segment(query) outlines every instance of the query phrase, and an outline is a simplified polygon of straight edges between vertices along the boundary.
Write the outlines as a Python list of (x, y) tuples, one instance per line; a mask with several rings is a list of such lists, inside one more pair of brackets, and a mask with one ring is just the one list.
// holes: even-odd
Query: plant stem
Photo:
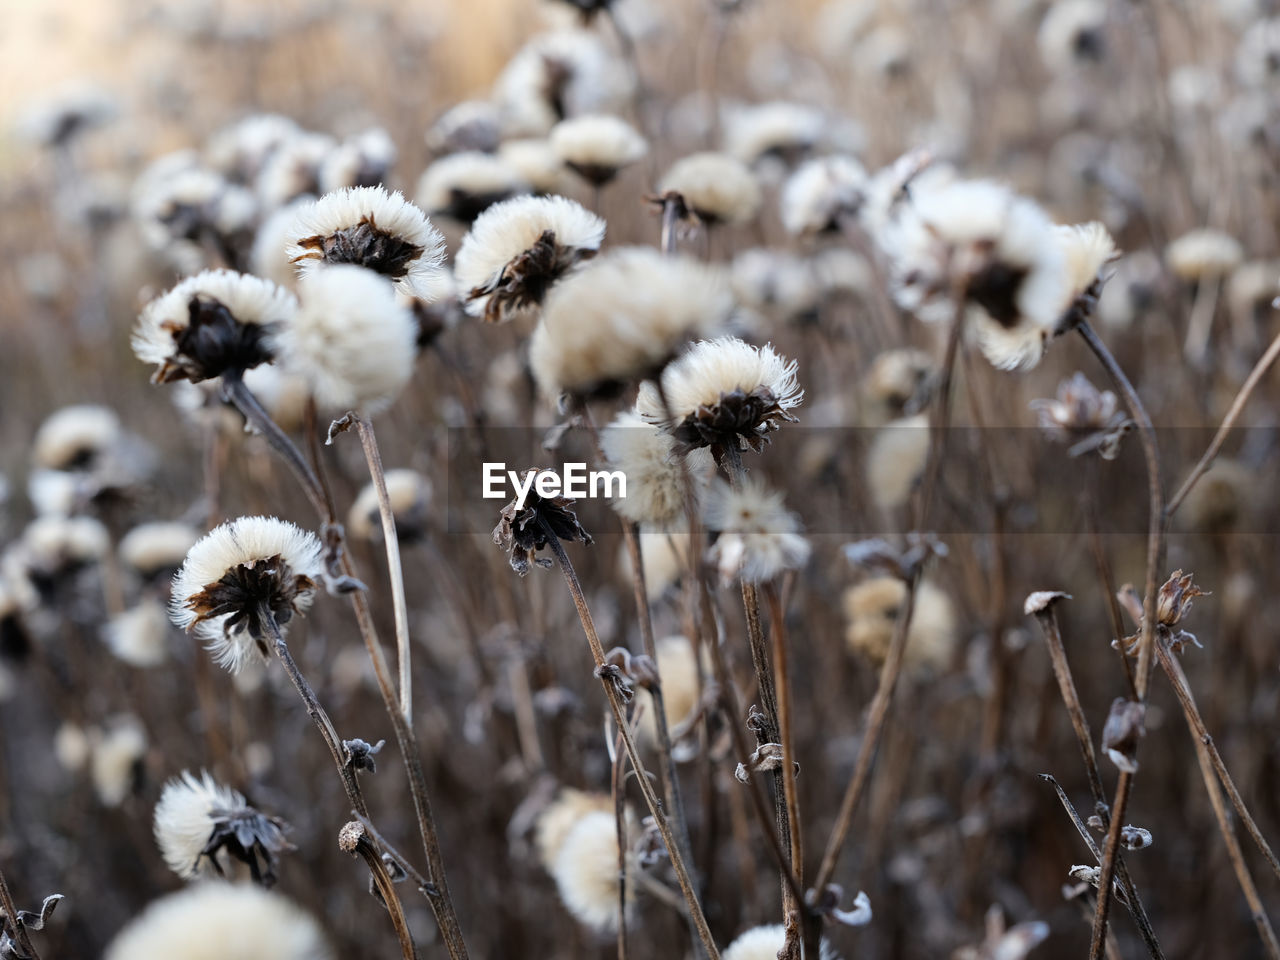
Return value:
[[(802, 840), (795, 767), (791, 700), (789, 679), (785, 617), (782, 601), (776, 584), (765, 584), (764, 591), (770, 614), (770, 629), (777, 694), (778, 727), (782, 749), (782, 773), (783, 791), (790, 832), (790, 854), (791, 868), (803, 887), (804, 876)], [(800, 920), (800, 905), (796, 903), (794, 911), (787, 914), (785, 920), (788, 941), (797, 933)]]
[(18, 911), (3, 871), (0, 869), (0, 909), (13, 932), (13, 936), (24, 953), (32, 960), (40, 960), (39, 955), (31, 941), (25, 926), (18, 918)]
[(617, 954), (618, 960), (627, 960), (626, 904), (627, 876), (627, 841), (624, 786), (624, 765), (622, 761), (622, 739), (620, 733), (613, 743), (611, 789), (614, 806), (615, 821), (618, 850), (618, 909)]
[(417, 960), (418, 953), (412, 937), (396, 887), (388, 872), (378, 849), (370, 840), (360, 823), (349, 823), (347, 828), (360, 830), (353, 852), (364, 860), (372, 876), (378, 893), (392, 918), (399, 940), (404, 960)]
[(412, 689), (411, 644), (403, 572), (393, 509), (390, 501), (381, 457), (372, 423), (358, 413), (354, 418), (378, 500), (392, 591), (399, 671), (399, 703), (407, 724), (412, 724)]
[(1220, 451), (1228, 434), (1234, 425), (1255, 388), (1280, 354), (1280, 334), (1272, 342), (1257, 363), (1238, 392), (1211, 442), (1194, 469), (1168, 503), (1164, 513), (1165, 523), (1169, 521), (1195, 485), (1212, 464)]
[[(660, 801), (653, 789), (626, 723), (621, 696), (607, 676), (601, 676), (601, 681), (644, 799), (664, 841), (676, 876), (701, 940), (710, 960), (719, 960), (719, 952), (714, 942), (682, 855)], [(557, 561), (576, 608), (597, 668), (606, 666), (605, 653), (597, 633), (573, 566), (558, 538), (545, 521), (539, 518), (550, 547)]]

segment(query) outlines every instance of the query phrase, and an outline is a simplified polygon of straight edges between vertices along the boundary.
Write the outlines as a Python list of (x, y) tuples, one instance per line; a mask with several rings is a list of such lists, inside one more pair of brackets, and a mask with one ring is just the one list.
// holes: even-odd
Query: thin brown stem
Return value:
[(1222, 422), (1205, 452), (1190, 474), (1170, 500), (1164, 514), (1166, 524), (1176, 512), (1191, 490), (1210, 467), (1221, 450), (1227, 436), (1235, 424), (1255, 388), (1280, 355), (1280, 335), (1278, 335), (1258, 361), (1235, 397)]
[[(798, 800), (787, 648), (787, 635), (783, 605), (778, 589), (775, 584), (766, 584), (764, 591), (770, 615), (770, 629), (777, 696), (778, 728), (782, 750), (782, 773), (783, 791), (789, 826), (791, 868), (803, 887), (804, 876), (801, 828)], [(799, 933), (800, 906), (797, 902), (794, 912), (788, 913), (785, 919), (788, 940)]]
[(624, 787), (624, 772), (625, 768), (622, 758), (623, 747), (621, 733), (614, 741), (612, 752), (612, 765), (611, 788), (614, 807), (616, 836), (618, 848), (618, 905), (617, 952), (618, 960), (627, 960), (627, 929), (626, 925), (627, 901), (627, 840)]
[(16, 906), (4, 872), (0, 869), (0, 908), (11, 929), (19, 947), (30, 960), (40, 960), (39, 955), (31, 941), (25, 926), (19, 919), (19, 912)]
[[(719, 960), (719, 955), (687, 868), (661, 803), (654, 790), (625, 721), (625, 714), (620, 694), (609, 677), (602, 675), (600, 678), (642, 794), (667, 849), (676, 876), (701, 940), (710, 960)], [(597, 669), (606, 667), (605, 653), (598, 635), (574, 568), (558, 538), (546, 523), (540, 519), (550, 547), (557, 561), (576, 608)]]
[(361, 856), (370, 872), (376, 889), (391, 918), (399, 940), (404, 960), (417, 960), (418, 954), (397, 889), (387, 870), (380, 852), (367, 835), (366, 829), (359, 821), (346, 824), (340, 836), (339, 845), (354, 856)]
[(956, 309), (948, 334), (939, 383), (932, 406), (929, 428), (930, 432), (930, 443), (918, 508), (918, 521), (915, 526), (917, 530), (925, 531), (945, 450), (945, 439), (950, 419), (952, 384), (957, 355), (964, 327), (966, 303), (963, 285), (959, 285), (955, 295)]

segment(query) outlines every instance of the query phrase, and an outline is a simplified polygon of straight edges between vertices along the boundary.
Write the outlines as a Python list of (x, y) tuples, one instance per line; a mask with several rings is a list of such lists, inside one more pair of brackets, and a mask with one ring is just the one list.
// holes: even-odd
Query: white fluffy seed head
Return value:
[(842, 218), (855, 216), (865, 200), (869, 186), (868, 176), (862, 165), (854, 157), (836, 155), (809, 160), (798, 167), (785, 183), (780, 198), (780, 213), (784, 228), (793, 235), (818, 234), (840, 229)]
[[(255, 568), (276, 557), (288, 570), (287, 582), (281, 582), (276, 588), (293, 611), (305, 611), (313, 600), (315, 588), (324, 576), (321, 544), (314, 535), (288, 522), (272, 517), (251, 516), (239, 518), (214, 528), (191, 548), (182, 567), (175, 576), (171, 592), (170, 616), (175, 624), (206, 639), (218, 662), (235, 673), (251, 658), (257, 648), (244, 619), (229, 627), (228, 621), (242, 611), (232, 611), (210, 616), (200, 610), (200, 595), (239, 568)], [(274, 570), (278, 577), (284, 572), (278, 567)], [(285, 624), (276, 618), (283, 631)]]
[(787, 250), (758, 247), (744, 250), (734, 256), (731, 271), (731, 284), (737, 302), (745, 307), (771, 317), (786, 321), (804, 320), (813, 316), (823, 295), (811, 262)]
[[(562, 900), (569, 911), (580, 923), (600, 931), (616, 929), (618, 918), (619, 894), (619, 850), (614, 812), (587, 812), (567, 832), (555, 861), (552, 873)], [(628, 884), (626, 889), (628, 907), (634, 900), (634, 884)]]
[(1054, 73), (1063, 73), (1079, 63), (1100, 59), (1104, 52), (1104, 31), (1108, 14), (1106, 0), (1058, 0), (1049, 9), (1040, 25), (1037, 37), (1039, 49), (1046, 66)]
[(407, 384), (413, 373), (417, 330), (411, 311), (398, 301), (392, 283), (363, 267), (341, 264), (319, 269), (299, 279), (300, 307), (292, 319), (275, 330), (271, 343), (283, 370), (303, 378), (308, 383), (319, 407), (335, 413), (355, 408), (365, 414), (379, 413), (392, 403)]
[(672, 191), (680, 194), (688, 208), (707, 223), (742, 223), (753, 218), (761, 207), (762, 193), (758, 179), (743, 162), (728, 154), (712, 152), (703, 152), (686, 156), (673, 164), (659, 182), (659, 193)]
[(673, 427), (694, 416), (702, 408), (714, 408), (728, 396), (737, 392), (749, 395), (767, 391), (784, 415), (803, 401), (804, 392), (799, 385), (796, 361), (789, 361), (767, 344), (760, 348), (733, 337), (721, 337), (716, 339), (700, 341), (666, 367), (662, 375), (662, 384), (674, 423), (668, 424), (664, 406), (658, 391), (651, 383), (642, 384), (635, 409), (649, 421)]
[(501, 117), (498, 108), (488, 100), (469, 100), (458, 103), (437, 118), (425, 135), (426, 144), (434, 154), (441, 155), (463, 151), (490, 153), (497, 149), (502, 135)]
[(273, 209), (307, 193), (319, 193), (319, 169), (337, 145), (332, 136), (310, 132), (301, 132), (283, 142), (269, 155), (255, 180), (255, 191), (264, 209)]
[[(541, 287), (555, 283), (559, 271), (569, 270), (579, 260), (593, 256), (603, 242), (606, 226), (602, 219), (573, 200), (561, 196), (543, 197), (526, 196), (513, 198), (493, 205), (478, 216), (463, 241), (455, 260), (455, 278), (465, 302), (467, 312), (473, 316), (484, 316), (496, 289), (515, 275), (528, 277), (527, 305), (536, 305), (542, 298)], [(539, 245), (541, 238), (549, 231), (555, 252), (545, 251), (532, 265), (521, 261)]]
[[(786, 938), (785, 928), (781, 924), (755, 927), (740, 934), (722, 953), (723, 960), (775, 960), (784, 947)], [(820, 960), (838, 960), (835, 950), (825, 938), (820, 943)]]
[(725, 585), (738, 580), (749, 583), (769, 582), (786, 571), (802, 569), (811, 553), (810, 543), (799, 533), (800, 525), (798, 518), (786, 509), (782, 493), (768, 488), (756, 478), (749, 478), (737, 488), (718, 480), (712, 484), (703, 504), (703, 518), (707, 528), (720, 534), (708, 551), (708, 558), (718, 569)]
[(539, 813), (535, 826), (534, 842), (540, 862), (547, 871), (553, 873), (560, 853), (571, 830), (585, 816), (592, 813), (613, 811), (612, 798), (606, 794), (590, 793), (569, 787), (561, 788), (553, 801)]
[[(669, 529), (684, 517), (683, 484), (680, 467), (670, 435), (632, 411), (623, 411), (601, 433), (600, 444), (610, 467), (623, 472), (626, 477), (626, 496), (613, 498), (611, 505), (625, 519), (661, 530)], [(700, 449), (690, 452), (686, 459), (687, 468), (695, 487), (704, 486), (712, 466), (710, 452)]]
[(536, 194), (559, 194), (572, 187), (572, 176), (564, 167), (560, 157), (546, 138), (520, 138), (504, 141), (498, 149), (498, 157), (515, 171), (519, 178), (528, 184)]
[(98, 452), (114, 443), (123, 433), (118, 416), (110, 408), (99, 405), (84, 404), (64, 407), (50, 415), (41, 425), (34, 440), (32, 459), (36, 466), (47, 469), (60, 470), (73, 469), (84, 465)]
[(1194, 281), (1227, 275), (1243, 261), (1243, 248), (1235, 238), (1224, 232), (1212, 229), (1197, 229), (1184, 234), (1169, 244), (1165, 252), (1165, 258), (1171, 270), (1184, 280)]
[(177, 339), (190, 325), (190, 304), (196, 300), (213, 302), (225, 308), (235, 323), (243, 327), (260, 327), (267, 333), (290, 320), (297, 309), (297, 300), (292, 294), (268, 280), (228, 270), (206, 270), (181, 282), (143, 308), (132, 336), (134, 354), (145, 363), (157, 363), (158, 369), (153, 378), (159, 381), (181, 378), (204, 379), (221, 373), (180, 350)]
[(120, 541), (118, 551), (121, 560), (125, 565), (144, 577), (150, 577), (165, 570), (176, 570), (181, 566), (189, 550), (200, 537), (199, 531), (189, 524), (178, 522), (157, 522), (144, 523), (132, 528)]
[(295, 223), (300, 212), (314, 204), (314, 198), (309, 195), (305, 195), (273, 211), (264, 218), (257, 228), (250, 254), (250, 269), (253, 274), (264, 278), (286, 289), (290, 289), (296, 284), (297, 270), (287, 250)]
[(924, 351), (907, 348), (886, 350), (877, 355), (860, 386), (864, 405), (862, 421), (865, 426), (880, 426), (909, 412), (908, 407), (919, 408), (924, 388), (928, 382), (934, 367), (933, 359)]
[(494, 86), (494, 99), (500, 111), (507, 136), (543, 136), (560, 120), (585, 114), (616, 112), (625, 108), (634, 86), (634, 79), (623, 63), (598, 35), (586, 29), (567, 29), (537, 35), (517, 52), (499, 76)]
[(822, 140), (827, 120), (821, 110), (802, 104), (783, 101), (775, 101), (738, 108), (729, 112), (726, 123), (725, 140), (727, 152), (748, 165), (754, 165), (767, 158), (781, 160), (789, 165), (799, 161)]
[(282, 896), (253, 885), (242, 885), (210, 880), (202, 882), (153, 902), (120, 932), (107, 949), (103, 960), (225, 960), (232, 957), (242, 960), (329, 960), (333, 956), (317, 923), (300, 909)]
[(723, 277), (716, 271), (685, 257), (665, 257), (651, 247), (614, 248), (556, 285), (545, 301), (542, 319), (530, 344), (530, 364), (541, 391), (550, 398), (565, 393), (584, 396), (656, 373), (688, 340), (716, 333), (727, 321), (733, 304)]
[(589, 181), (599, 184), (608, 182), (622, 169), (642, 159), (648, 151), (647, 142), (632, 126), (619, 118), (611, 115), (595, 114), (569, 118), (558, 123), (551, 131), (549, 138), (550, 146), (562, 162)]
[(143, 599), (134, 607), (111, 617), (103, 628), (104, 639), (113, 655), (129, 665), (140, 668), (152, 668), (165, 663), (169, 656), (170, 635), (172, 627), (164, 604), (152, 599)]
[[(868, 579), (847, 589), (842, 599), (846, 621), (845, 641), (848, 648), (854, 654), (867, 657), (876, 667), (884, 663), (895, 629), (895, 622), (906, 600), (906, 585), (896, 577), (885, 576)], [(930, 581), (924, 580), (918, 585), (903, 663), (910, 674), (919, 675), (942, 672), (950, 666), (957, 646), (957, 631), (954, 609), (947, 593)]]
[[(392, 512), (395, 519), (397, 538), (402, 542), (411, 542), (425, 536), (432, 490), (430, 481), (416, 470), (402, 468), (385, 471), (385, 482)], [(383, 534), (378, 496), (375, 486), (370, 482), (361, 491), (350, 509), (347, 525), (348, 533), (354, 538), (380, 542)]]
[(914, 490), (922, 475), (927, 461), (930, 439), (930, 430), (927, 414), (919, 414), (892, 421), (876, 432), (867, 455), (866, 468), (867, 484), (873, 500), (880, 509), (891, 510), (903, 506)]
[(204, 851), (215, 828), (214, 815), (245, 810), (248, 806), (243, 796), (236, 791), (220, 784), (205, 770), (198, 779), (189, 771), (184, 771), (180, 776), (167, 781), (154, 811), (153, 828), (155, 840), (166, 863), (173, 872), (186, 881), (202, 874), (205, 860)]
[(204, 152), (205, 162), (224, 175), (243, 182), (251, 182), (261, 169), (267, 158), (283, 144), (297, 136), (302, 131), (292, 119), (278, 114), (252, 114), (220, 130), (209, 139)]
[(90, 765), (90, 777), (100, 803), (107, 807), (118, 807), (133, 790), (136, 770), (144, 757), (147, 747), (147, 736), (141, 721), (133, 715), (121, 715), (110, 720), (105, 730), (91, 730), (90, 735), (91, 748)]
[(514, 167), (499, 157), (475, 151), (448, 154), (429, 165), (418, 180), (415, 201), (430, 214), (447, 216), (469, 224), (490, 205), (508, 198), (530, 192), (530, 188)]
[(428, 301), (435, 299), (442, 281), (442, 265), (445, 254), (444, 238), (417, 207), (407, 201), (399, 192), (389, 193), (381, 186), (343, 188), (332, 192), (300, 210), (286, 238), (286, 253), (304, 276), (324, 266), (349, 263), (369, 269), (394, 281), (402, 291)]
[(25, 528), (18, 549), (27, 569), (48, 576), (52, 576), (72, 568), (96, 562), (106, 555), (110, 545), (110, 538), (106, 527), (96, 519), (89, 517), (42, 516), (35, 519)]
[[(699, 666), (693, 646), (685, 636), (669, 636), (656, 642), (656, 660), (660, 678), (665, 717), (670, 730), (677, 731), (683, 722), (694, 713), (700, 695)], [(652, 698), (647, 690), (641, 690), (640, 700), (644, 707), (637, 730), (638, 737), (644, 744), (653, 745), (657, 744), (657, 727)]]
[(319, 189), (325, 193), (348, 187), (375, 186), (382, 182), (396, 161), (397, 150), (394, 142), (386, 130), (379, 128), (370, 128), (345, 140), (325, 157), (319, 169)]
[(1073, 301), (1094, 286), (1105, 267), (1119, 257), (1119, 253), (1109, 232), (1102, 223), (1095, 221), (1080, 225), (1058, 226), (1056, 231), (1064, 252), (1069, 290), (1069, 300)]

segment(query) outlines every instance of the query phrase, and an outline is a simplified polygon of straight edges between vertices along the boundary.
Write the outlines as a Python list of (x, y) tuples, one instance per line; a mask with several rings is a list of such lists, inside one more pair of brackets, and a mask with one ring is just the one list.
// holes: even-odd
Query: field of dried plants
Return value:
[[(1280, 374), (1280, 17), (1270, 0), (591, 0), (323, 3), (33, 4), (10, 13), (0, 172), (0, 959), (154, 960), (442, 957), (969, 960), (1280, 957), (1280, 557)], [(571, 463), (612, 475), (612, 490), (557, 491)]]

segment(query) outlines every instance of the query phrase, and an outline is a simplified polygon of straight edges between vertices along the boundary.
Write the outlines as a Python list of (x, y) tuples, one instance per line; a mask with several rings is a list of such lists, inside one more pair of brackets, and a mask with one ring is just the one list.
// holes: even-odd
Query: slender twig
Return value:
[(902, 664), (915, 604), (920, 575), (918, 570), (907, 583), (906, 595), (895, 622), (894, 631), (869, 712), (866, 731), (861, 742), (855, 767), (845, 791), (836, 823), (829, 838), (822, 862), (811, 889), (820, 894), (832, 878), (842, 849), (852, 826), (856, 808), (865, 787), (878, 742), (883, 730)]
[(412, 724), (412, 689), (411, 644), (403, 572), (394, 514), (388, 491), (381, 457), (372, 424), (365, 416), (353, 415), (353, 420), (359, 435), (378, 500), (392, 591), (399, 671), (399, 702), (407, 723)]
[(945, 440), (950, 418), (952, 384), (957, 355), (964, 327), (966, 304), (964, 293), (965, 286), (960, 284), (955, 294), (956, 310), (949, 329), (940, 377), (932, 408), (929, 427), (930, 433), (930, 443), (919, 503), (917, 529), (922, 531), (926, 528), (945, 448)]
[(1170, 681), (1181, 705), (1192, 737), (1204, 747), (1213, 768), (1239, 817), (1273, 872), (1280, 878), (1280, 861), (1262, 834), (1255, 820), (1249, 812), (1202, 717), (1191, 691), (1188, 680), (1179, 660), (1171, 654), (1166, 645), (1162, 643), (1157, 646), (1159, 661)]
[(365, 862), (372, 876), (376, 890), (390, 914), (398, 936), (404, 960), (417, 960), (418, 955), (398, 892), (379, 851), (367, 834), (366, 828), (359, 822), (351, 822), (346, 825), (340, 834), (339, 842), (340, 848), (354, 856), (360, 856)]
[(1280, 355), (1280, 335), (1277, 335), (1257, 363), (1238, 392), (1208, 447), (1193, 470), (1170, 500), (1165, 510), (1166, 523), (1176, 512), (1193, 487), (1210, 467), (1220, 451), (1228, 435), (1257, 385)]
[(663, 197), (661, 231), (661, 250), (666, 255), (674, 255), (677, 250), (677, 231), (683, 200), (673, 196)]
[(3, 870), (0, 870), (0, 909), (8, 921), (18, 945), (25, 955), (33, 960), (40, 960), (39, 955), (31, 941), (27, 930), (19, 918), (19, 912), (16, 906), (5, 876)]
[(618, 960), (627, 960), (627, 928), (626, 924), (627, 892), (627, 840), (624, 787), (624, 774), (625, 766), (622, 760), (622, 737), (619, 733), (612, 746), (612, 765), (611, 788), (614, 807), (615, 825), (618, 849), (617, 867), (618, 871), (618, 905), (617, 952)]
[[(701, 940), (711, 960), (719, 960), (719, 955), (682, 855), (661, 802), (653, 788), (626, 723), (621, 695), (609, 677), (602, 674), (600, 678), (642, 794), (666, 846), (676, 876)], [(573, 565), (558, 538), (545, 521), (539, 518), (550, 547), (557, 561), (576, 608), (597, 668), (606, 667), (605, 652), (597, 633)]]

